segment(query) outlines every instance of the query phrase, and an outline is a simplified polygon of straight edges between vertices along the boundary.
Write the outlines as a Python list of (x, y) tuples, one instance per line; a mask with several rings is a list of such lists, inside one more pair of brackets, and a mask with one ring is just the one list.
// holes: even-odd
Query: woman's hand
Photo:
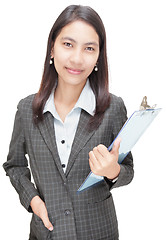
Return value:
[(44, 226), (50, 231), (54, 230), (53, 229), (53, 226), (49, 220), (48, 215), (48, 214), (45, 204), (41, 199), (39, 196), (35, 196), (31, 201), (30, 205), (34, 213), (39, 217), (40, 217), (43, 222)]
[(117, 177), (119, 175), (120, 171), (120, 165), (118, 164), (118, 160), (120, 143), (120, 139), (117, 138), (114, 143), (112, 150), (109, 152), (105, 146), (101, 144), (94, 148), (93, 151), (89, 152), (89, 161), (90, 167), (92, 172), (97, 175), (106, 177), (109, 179), (113, 179)]

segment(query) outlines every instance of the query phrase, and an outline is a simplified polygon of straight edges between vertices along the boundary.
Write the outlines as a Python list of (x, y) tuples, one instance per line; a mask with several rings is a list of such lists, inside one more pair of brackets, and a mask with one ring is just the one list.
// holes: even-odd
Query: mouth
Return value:
[(67, 72), (71, 74), (78, 75), (80, 74), (84, 71), (80, 69), (75, 69), (66, 67), (66, 70), (69, 71)]

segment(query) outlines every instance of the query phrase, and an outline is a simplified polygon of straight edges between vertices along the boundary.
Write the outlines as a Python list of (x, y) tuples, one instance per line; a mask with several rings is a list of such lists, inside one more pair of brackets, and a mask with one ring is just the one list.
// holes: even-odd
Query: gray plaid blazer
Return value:
[[(112, 95), (110, 107), (106, 111), (103, 120), (97, 130), (89, 132), (85, 129), (90, 117), (88, 113), (82, 110), (78, 126), (72, 147), (66, 172), (64, 174), (61, 164), (56, 145), (53, 120), (53, 116), (48, 112), (44, 114), (44, 120), (36, 126), (33, 122), (32, 111), (32, 103), (34, 94), (20, 101), (16, 115), (15, 122), (7, 162), (4, 163), (4, 168), (19, 196), (21, 204), (30, 212), (33, 212), (29, 204), (34, 196), (39, 195), (45, 203), (48, 211), (49, 218), (55, 228), (51, 233), (45, 228), (40, 218), (33, 213), (30, 228), (29, 240), (44, 240), (48, 239), (57, 240), (115, 240), (119, 239), (118, 234), (118, 227), (115, 209), (110, 189), (128, 184), (133, 179), (133, 162), (131, 153), (130, 152), (121, 165), (121, 169), (119, 177), (116, 183), (112, 184), (112, 182), (105, 178), (105, 180), (91, 188), (77, 195), (77, 190), (87, 176), (90, 171), (88, 153), (96, 146), (101, 143), (108, 147), (117, 135), (122, 126), (127, 119), (125, 106), (122, 99)], [(30, 181), (33, 174), (34, 184)]]

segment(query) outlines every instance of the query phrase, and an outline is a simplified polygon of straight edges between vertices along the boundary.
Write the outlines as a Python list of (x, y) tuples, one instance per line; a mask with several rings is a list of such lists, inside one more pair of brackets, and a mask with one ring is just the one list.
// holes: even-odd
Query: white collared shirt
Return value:
[(51, 94), (47, 101), (43, 111), (43, 115), (45, 112), (49, 112), (53, 115), (54, 119), (54, 125), (56, 142), (59, 155), (64, 172), (66, 171), (67, 166), (69, 157), (71, 150), (72, 145), (75, 135), (79, 120), (80, 116), (81, 110), (82, 109), (89, 113), (89, 114), (93, 116), (95, 112), (96, 105), (96, 101), (95, 96), (90, 86), (89, 80), (88, 79), (83, 89), (77, 102), (74, 107), (67, 115), (64, 122), (62, 121), (57, 112), (55, 107), (54, 100), (54, 90)]

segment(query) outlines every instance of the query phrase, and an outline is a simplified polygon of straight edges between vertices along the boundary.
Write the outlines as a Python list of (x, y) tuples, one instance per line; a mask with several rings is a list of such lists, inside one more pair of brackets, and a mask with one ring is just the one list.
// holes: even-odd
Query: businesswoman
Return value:
[[(112, 196), (111, 189), (130, 183), (133, 177), (133, 160), (130, 152), (121, 165), (118, 164), (118, 152), (120, 141), (116, 141), (111, 152), (106, 149), (115, 138), (126, 120), (126, 110), (122, 99), (108, 92), (108, 73), (106, 49), (106, 38), (105, 31), (102, 21), (96, 12), (89, 7), (73, 5), (66, 8), (60, 15), (52, 27), (49, 37), (43, 75), (41, 85), (37, 94), (29, 96), (19, 102), (7, 162), (4, 163), (4, 168), (12, 183), (19, 195), (21, 203), (29, 212), (33, 212), (29, 240), (44, 240), (48, 239), (63, 240), (115, 240), (119, 239), (117, 219)], [(97, 175), (104, 176), (104, 181), (77, 195), (77, 190), (91, 170)], [(33, 175), (34, 183), (31, 182), (31, 174)], [(30, 159), (28, 167), (27, 155)]]

